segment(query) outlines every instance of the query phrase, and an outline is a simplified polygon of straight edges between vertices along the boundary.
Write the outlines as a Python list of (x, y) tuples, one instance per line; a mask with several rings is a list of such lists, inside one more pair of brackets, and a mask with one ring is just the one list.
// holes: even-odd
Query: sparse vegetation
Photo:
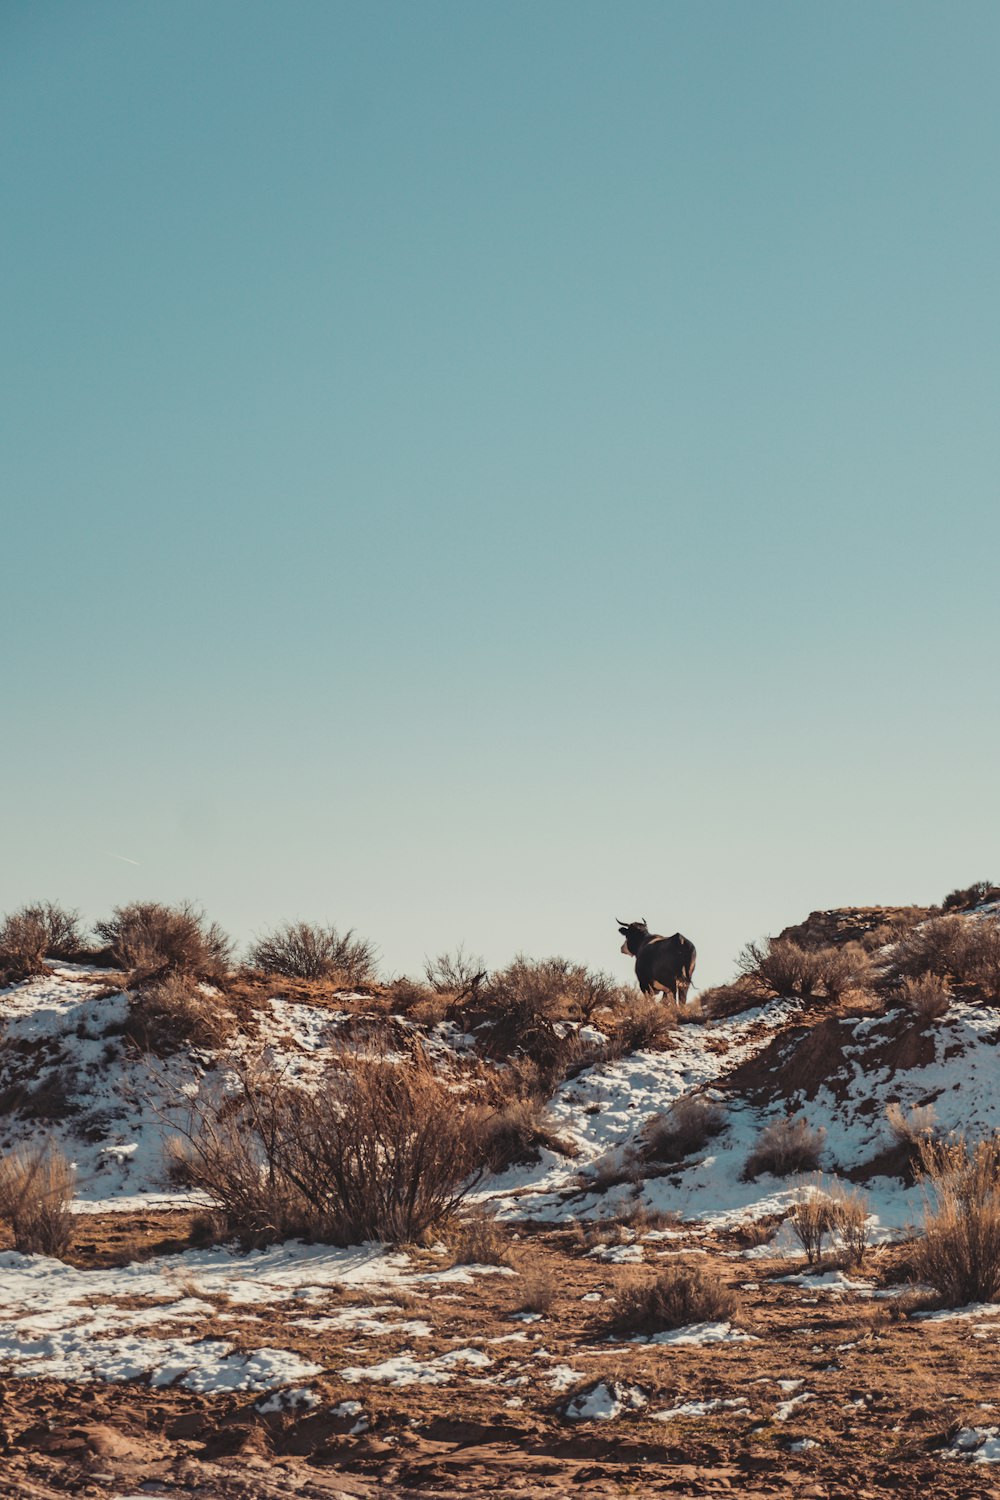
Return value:
[(608, 1033), (607, 1054), (612, 1057), (626, 1056), (641, 1050), (660, 1050), (668, 1044), (678, 1024), (678, 1007), (674, 1001), (665, 997), (661, 1000), (641, 995), (630, 999), (621, 1009)]
[(654, 1280), (632, 1276), (626, 1279), (614, 1299), (611, 1329), (617, 1336), (643, 1336), (706, 1322), (729, 1321), (737, 1314), (738, 1304), (735, 1292), (713, 1271), (694, 1264), (672, 1266), (659, 1274)]
[(817, 1171), (826, 1131), (810, 1127), (804, 1115), (776, 1120), (763, 1129), (743, 1168), (742, 1181), (752, 1181), (764, 1173), (781, 1176)]
[(248, 961), (253, 968), (286, 978), (328, 979), (346, 987), (371, 983), (375, 977), (377, 951), (371, 942), (354, 936), (353, 928), (342, 934), (332, 925), (325, 927), (304, 922), (281, 925), (258, 940), (249, 950)]
[(131, 974), (131, 984), (143, 983), (152, 978), (174, 972), (206, 979), (219, 979), (227, 972), (232, 958), (232, 945), (218, 924), (208, 922), (202, 912), (190, 903), (172, 907), (154, 902), (134, 902), (115, 909), (110, 918), (96, 924), (96, 931), (109, 949), (114, 963)]
[(671, 1163), (680, 1161), (703, 1148), (711, 1138), (718, 1135), (726, 1128), (726, 1114), (721, 1105), (700, 1095), (682, 1097), (673, 1103), (668, 1110), (654, 1117), (646, 1127), (643, 1154), (648, 1160)]
[(72, 1243), (73, 1221), (71, 1206), (75, 1190), (75, 1176), (72, 1168), (60, 1150), (52, 1142), (38, 1148), (17, 1150), (0, 1159), (0, 1218), (8, 1224), (13, 1233), (15, 1249), (22, 1254), (41, 1254), (56, 1257), (64, 1256)]
[(911, 1264), (914, 1277), (933, 1286), (947, 1307), (993, 1301), (1000, 1293), (1000, 1133), (971, 1144), (961, 1132), (944, 1140), (920, 1139), (917, 1175), (924, 1187), (926, 1196), (922, 1233), (911, 1248)]

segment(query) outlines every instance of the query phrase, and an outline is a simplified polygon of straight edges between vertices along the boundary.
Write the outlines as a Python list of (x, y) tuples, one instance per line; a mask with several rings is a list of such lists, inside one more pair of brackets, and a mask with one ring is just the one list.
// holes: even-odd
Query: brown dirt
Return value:
[[(323, 1304), (253, 1305), (253, 1321), (227, 1320), (225, 1303), (195, 1331), (256, 1347), (287, 1347), (322, 1365), (325, 1373), (307, 1383), (322, 1399), (314, 1411), (264, 1415), (255, 1410), (261, 1394), (197, 1395), (135, 1383), (108, 1385), (0, 1379), (0, 1495), (35, 1500), (71, 1494), (102, 1500), (135, 1494), (275, 1500), (279, 1497), (440, 1497), (511, 1493), (524, 1497), (688, 1495), (923, 1496), (1000, 1497), (1000, 1476), (939, 1453), (960, 1425), (990, 1425), (995, 1415), (980, 1406), (996, 1394), (1000, 1329), (977, 1338), (972, 1323), (915, 1324), (891, 1304), (775, 1282), (795, 1265), (734, 1257), (736, 1239), (693, 1230), (685, 1248), (737, 1290), (740, 1324), (754, 1341), (699, 1347), (612, 1343), (606, 1337), (610, 1301), (621, 1282), (674, 1261), (674, 1242), (644, 1241), (644, 1268), (618, 1267), (595, 1260), (579, 1230), (527, 1228), (511, 1245), (518, 1276), (478, 1276), (472, 1286), (331, 1289)], [(89, 1220), (73, 1259), (80, 1265), (106, 1265), (124, 1257), (128, 1245), (161, 1250), (183, 1240), (183, 1215), (147, 1215), (130, 1223), (115, 1214)], [(369, 1367), (407, 1348), (424, 1358), (473, 1345), (495, 1360), (488, 1373), (461, 1368), (442, 1386), (350, 1383), (337, 1372), (348, 1366)], [(643, 1388), (648, 1407), (610, 1422), (568, 1423), (561, 1412), (568, 1395), (605, 1377)], [(366, 1337), (355, 1329), (309, 1330), (294, 1319), (336, 1313), (353, 1305), (392, 1304), (391, 1322), (420, 1318), (433, 1327), (427, 1340), (389, 1331)], [(747, 1408), (660, 1422), (650, 1412), (694, 1400), (744, 1400)], [(516, 1321), (529, 1277), (554, 1289), (553, 1303), (541, 1322)], [(783, 1423), (775, 1418), (789, 1378), (814, 1394)], [(351, 1437), (352, 1419), (331, 1415), (343, 1400), (360, 1400), (371, 1427)], [(551, 1374), (560, 1364), (582, 1373), (567, 1391), (555, 1391)], [(868, 1272), (891, 1281), (893, 1253), (883, 1251)], [(793, 1454), (790, 1443), (805, 1436), (818, 1446)], [(443, 1264), (427, 1252), (414, 1252), (429, 1266)]]

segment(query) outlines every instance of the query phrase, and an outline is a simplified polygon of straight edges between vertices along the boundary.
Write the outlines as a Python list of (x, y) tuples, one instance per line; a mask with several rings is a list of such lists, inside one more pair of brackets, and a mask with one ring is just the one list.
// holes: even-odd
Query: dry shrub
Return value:
[(66, 1253), (72, 1241), (73, 1221), (71, 1206), (75, 1190), (75, 1171), (57, 1147), (50, 1143), (40, 1148), (22, 1148), (0, 1159), (0, 1218), (7, 1222), (13, 1232), (15, 1249), (22, 1254), (40, 1254), (59, 1257)]
[(44, 926), (25, 909), (6, 916), (0, 929), (0, 984), (6, 986), (22, 982), (31, 977), (48, 972), (45, 961), (46, 951), (46, 938)]
[(266, 973), (289, 978), (336, 980), (345, 986), (367, 984), (375, 978), (377, 952), (372, 942), (354, 937), (352, 928), (342, 935), (334, 925), (325, 927), (304, 922), (284, 924), (258, 940), (249, 950), (248, 961), (251, 966)]
[(546, 1114), (546, 1101), (538, 1070), (528, 1064), (519, 1068), (510, 1068), (494, 1080), (488, 1107), (480, 1111), (477, 1124), (479, 1147), (484, 1164), (490, 1172), (502, 1172), (513, 1166), (538, 1162), (541, 1149), (547, 1149), (562, 1155), (575, 1156), (578, 1151), (573, 1143), (560, 1137)]
[(763, 1129), (742, 1170), (741, 1177), (743, 1181), (752, 1181), (764, 1173), (770, 1173), (775, 1176), (784, 1176), (817, 1170), (825, 1138), (825, 1130), (811, 1128), (804, 1116), (777, 1119)]
[(550, 1311), (555, 1298), (555, 1288), (551, 1275), (536, 1271), (526, 1274), (523, 1278), (521, 1292), (516, 1311), (544, 1315)]
[(953, 947), (951, 955), (952, 969), (955, 979), (960, 983), (974, 986), (989, 1000), (995, 1002), (1000, 998), (1000, 926), (990, 917), (967, 919)]
[(933, 1135), (936, 1127), (936, 1112), (933, 1104), (915, 1107), (908, 1111), (897, 1101), (893, 1101), (886, 1108), (886, 1119), (896, 1144), (905, 1147), (914, 1155), (918, 1154), (921, 1141)]
[(892, 955), (892, 969), (899, 976), (919, 977), (926, 974), (932, 974), (944, 979), (953, 972), (953, 959), (957, 942), (965, 924), (960, 916), (950, 915), (931, 919), (914, 927), (901, 936)]
[(475, 1210), (462, 1215), (447, 1232), (446, 1239), (452, 1254), (452, 1265), (486, 1265), (508, 1267), (512, 1264), (510, 1231), (492, 1216), (482, 1210)]
[(704, 1147), (709, 1139), (720, 1134), (726, 1127), (726, 1113), (721, 1105), (700, 1095), (682, 1097), (675, 1101), (667, 1111), (653, 1117), (646, 1128), (643, 1154), (646, 1159), (670, 1163), (678, 1162)]
[(229, 1231), (252, 1243), (264, 1243), (298, 1233), (338, 1245), (380, 1240), (394, 1243), (415, 1242), (450, 1219), (483, 1170), (480, 1112), (449, 1090), (420, 1051), (405, 1063), (344, 1053), (333, 1063), (315, 1092), (293, 1087), (272, 1074), (236, 1065), (240, 1094), (198, 1107), (173, 1154), (188, 1183), (205, 1191), (224, 1216)]
[(20, 982), (32, 976), (46, 972), (45, 958), (71, 960), (78, 955), (83, 946), (79, 912), (67, 910), (52, 902), (40, 902), (25, 906), (5, 917), (0, 928), (0, 983), (9, 984)]
[(636, 1277), (627, 1278), (614, 1299), (610, 1331), (620, 1336), (648, 1335), (701, 1323), (732, 1320), (739, 1308), (735, 1292), (712, 1270), (695, 1264), (671, 1266), (652, 1280)]
[(784, 1219), (782, 1216), (764, 1215), (758, 1218), (742, 1220), (734, 1226), (734, 1234), (741, 1245), (747, 1248), (758, 1248), (771, 1242)]
[(173, 972), (146, 986), (131, 996), (124, 1033), (142, 1052), (164, 1057), (189, 1047), (215, 1049), (224, 1045), (234, 1029), (234, 1019), (218, 994), (208, 992), (187, 975)]
[(994, 1300), (1000, 1292), (1000, 1133), (971, 1145), (962, 1133), (937, 1141), (925, 1137), (920, 1141), (917, 1175), (926, 1192), (922, 1233), (911, 1245), (911, 1267), (915, 1278), (934, 1287), (947, 1307), (957, 1307)]
[(433, 1013), (434, 1020), (443, 1019), (446, 1012), (446, 1002), (441, 995), (430, 987), (408, 976), (396, 976), (386, 987), (391, 1008), (395, 1011), (404, 1014), (420, 1010), (426, 1020), (430, 1020), (429, 1012)]
[(806, 1254), (807, 1262), (811, 1265), (821, 1260), (824, 1240), (834, 1227), (833, 1206), (832, 1199), (816, 1185), (805, 1189), (794, 1206), (790, 1219), (794, 1233)]
[(805, 950), (790, 939), (768, 939), (765, 944), (751, 943), (745, 947), (738, 961), (741, 975), (765, 994), (807, 1000), (820, 992), (833, 1001), (850, 989), (863, 988), (870, 976), (871, 962), (861, 943), (853, 943)]
[(710, 1019), (722, 1019), (759, 1006), (761, 1002), (761, 995), (758, 986), (745, 976), (740, 976), (733, 983), (716, 986), (701, 991), (700, 1002), (705, 1015)]
[(840, 1238), (844, 1254), (850, 1265), (861, 1266), (870, 1244), (871, 1224), (870, 1204), (866, 1195), (860, 1189), (850, 1189), (839, 1183), (830, 1188), (830, 1195), (833, 1206), (834, 1227)]
[(916, 977), (904, 976), (899, 987), (898, 998), (906, 1008), (910, 1010), (919, 1023), (926, 1024), (945, 1015), (949, 1007), (952, 997), (948, 983), (932, 973), (925, 973)]
[(626, 1056), (641, 1050), (662, 1050), (669, 1044), (678, 1024), (678, 1006), (672, 999), (658, 999), (640, 995), (630, 999), (608, 1032), (607, 1055), (612, 1058)]
[(486, 976), (484, 959), (479, 955), (467, 953), (462, 943), (452, 952), (445, 952), (425, 960), (424, 971), (427, 983), (436, 993), (457, 996), (464, 995), (476, 989)]
[(505, 969), (495, 972), (477, 987), (471, 1002), (463, 1014), (476, 1016), (476, 1025), (482, 1028), (484, 1048), (490, 1056), (507, 1057), (517, 1053), (525, 1054), (554, 1076), (561, 1076), (565, 1048), (556, 1023), (567, 1020), (590, 1020), (597, 1009), (612, 1008), (633, 1001), (635, 989), (617, 985), (606, 976), (558, 957), (535, 961), (519, 955)]
[(942, 903), (942, 908), (945, 913), (972, 909), (986, 902), (1000, 899), (1000, 888), (991, 881), (978, 881), (965, 888), (959, 888), (949, 893)]
[(819, 1173), (816, 1181), (801, 1192), (790, 1217), (793, 1230), (804, 1250), (810, 1265), (819, 1263), (822, 1259), (824, 1241), (828, 1237), (839, 1236), (844, 1259), (851, 1265), (861, 1265), (868, 1247), (870, 1235), (870, 1212), (867, 1198), (862, 1192), (848, 1188), (837, 1182), (826, 1184)]
[(189, 902), (174, 908), (154, 902), (135, 902), (115, 909), (110, 919), (96, 924), (96, 931), (109, 948), (114, 962), (131, 973), (135, 982), (171, 971), (209, 979), (219, 979), (227, 972), (232, 956), (232, 945), (217, 923), (207, 923), (203, 913)]

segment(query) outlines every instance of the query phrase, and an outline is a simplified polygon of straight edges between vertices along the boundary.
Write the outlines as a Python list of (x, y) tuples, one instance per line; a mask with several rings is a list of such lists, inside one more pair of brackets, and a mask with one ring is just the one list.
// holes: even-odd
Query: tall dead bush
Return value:
[(864, 988), (872, 970), (870, 957), (859, 943), (806, 949), (789, 939), (768, 939), (764, 944), (750, 943), (744, 949), (738, 962), (741, 975), (767, 995), (808, 1000), (819, 994), (836, 1001), (848, 990)]
[(40, 1147), (19, 1149), (0, 1159), (0, 1218), (7, 1222), (13, 1232), (15, 1249), (22, 1254), (40, 1254), (57, 1257), (64, 1256), (72, 1241), (73, 1221), (71, 1206), (75, 1191), (75, 1171), (54, 1143)]
[[(175, 1152), (188, 1181), (206, 1192), (221, 1211), (231, 1232), (247, 1237), (281, 1237), (265, 1220), (283, 1223), (301, 1216), (301, 1233), (339, 1245), (378, 1240), (396, 1243), (416, 1241), (453, 1214), (483, 1170), (481, 1112), (448, 1089), (421, 1052), (405, 1062), (343, 1053), (314, 1090), (291, 1086), (260, 1071), (242, 1070), (240, 1096), (198, 1113)], [(231, 1184), (234, 1151), (242, 1164), (235, 1194)], [(274, 1194), (276, 1208), (268, 1213), (269, 1195)]]
[(436, 993), (457, 996), (466, 994), (486, 977), (486, 967), (482, 956), (467, 952), (462, 943), (454, 951), (441, 953), (425, 960), (424, 971), (427, 983)]
[(334, 925), (325, 926), (298, 922), (281, 925), (255, 942), (249, 951), (248, 960), (251, 967), (286, 978), (319, 979), (335, 980), (346, 986), (367, 984), (375, 979), (377, 952), (374, 943), (354, 936), (353, 928), (342, 934)]
[(155, 902), (134, 902), (114, 909), (111, 918), (96, 924), (96, 931), (109, 948), (115, 964), (132, 973), (132, 982), (136, 983), (171, 971), (207, 979), (219, 979), (228, 971), (232, 957), (232, 945), (218, 924), (208, 922), (202, 912), (189, 902), (174, 908)]
[(46, 971), (45, 959), (73, 960), (84, 946), (79, 912), (68, 910), (50, 901), (26, 905), (5, 917), (0, 925), (0, 983), (13, 984)]
[(910, 1259), (914, 1277), (934, 1287), (947, 1307), (994, 1301), (1000, 1293), (1000, 1133), (971, 1144), (961, 1132), (943, 1140), (921, 1139), (917, 1175), (926, 1192), (921, 1235), (914, 1242)]

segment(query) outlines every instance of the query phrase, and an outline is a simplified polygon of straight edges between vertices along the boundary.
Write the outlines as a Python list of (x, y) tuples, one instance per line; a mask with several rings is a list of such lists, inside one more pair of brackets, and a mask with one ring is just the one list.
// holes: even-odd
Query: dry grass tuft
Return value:
[(653, 1117), (646, 1127), (643, 1155), (648, 1160), (671, 1163), (680, 1161), (703, 1148), (711, 1138), (720, 1134), (726, 1127), (726, 1113), (721, 1105), (700, 1095), (677, 1099), (667, 1111)]
[(776, 1120), (764, 1128), (745, 1164), (741, 1176), (743, 1181), (752, 1181), (764, 1173), (770, 1173), (775, 1176), (785, 1176), (817, 1170), (825, 1138), (825, 1130), (811, 1128), (803, 1115)]
[(114, 963), (131, 973), (131, 983), (141, 983), (155, 976), (173, 972), (209, 979), (219, 979), (227, 972), (232, 958), (232, 945), (217, 923), (207, 923), (203, 913), (188, 902), (174, 908), (155, 902), (135, 902), (115, 909), (110, 919), (96, 924), (96, 931), (110, 950)]
[(13, 1233), (16, 1251), (23, 1254), (40, 1254), (57, 1257), (63, 1256), (71, 1245), (73, 1233), (73, 1218), (71, 1206), (75, 1190), (75, 1171), (56, 1146), (50, 1143), (44, 1147), (32, 1149), (21, 1148), (0, 1160), (0, 1217), (8, 1223)]
[(164, 1057), (189, 1047), (215, 1049), (222, 1047), (233, 1033), (235, 1021), (218, 994), (206, 992), (196, 981), (180, 973), (169, 973), (131, 996), (124, 1033), (142, 1052)]
[(908, 1112), (898, 1101), (893, 1101), (886, 1108), (886, 1119), (896, 1144), (905, 1147), (915, 1155), (918, 1153), (921, 1141), (933, 1135), (936, 1128), (936, 1111), (933, 1104), (911, 1108)]
[(920, 1141), (917, 1174), (926, 1195), (922, 1234), (912, 1243), (910, 1260), (913, 1276), (935, 1288), (946, 1307), (956, 1307), (995, 1300), (1000, 1292), (1000, 1133), (971, 1145), (962, 1133), (937, 1141), (925, 1137)]
[(627, 1278), (614, 1300), (610, 1330), (619, 1336), (647, 1335), (706, 1322), (729, 1321), (737, 1314), (738, 1303), (735, 1293), (720, 1278), (717, 1273), (696, 1264), (671, 1266), (651, 1281), (637, 1276)]
[(451, 1249), (453, 1265), (485, 1265), (510, 1267), (512, 1263), (510, 1231), (491, 1215), (481, 1210), (475, 1210), (463, 1215), (446, 1231), (446, 1241)]
[(258, 940), (250, 949), (248, 959), (250, 966), (263, 972), (287, 978), (336, 980), (345, 988), (373, 982), (376, 970), (376, 948), (370, 941), (354, 937), (353, 929), (341, 934), (334, 925), (325, 927), (304, 922), (284, 924)]
[(523, 1277), (521, 1292), (515, 1311), (545, 1315), (550, 1311), (555, 1299), (555, 1289), (551, 1277), (539, 1272), (530, 1272)]
[(925, 1025), (944, 1016), (947, 1012), (952, 998), (950, 989), (946, 981), (931, 973), (925, 973), (916, 977), (904, 976), (899, 987), (898, 998), (920, 1024)]

